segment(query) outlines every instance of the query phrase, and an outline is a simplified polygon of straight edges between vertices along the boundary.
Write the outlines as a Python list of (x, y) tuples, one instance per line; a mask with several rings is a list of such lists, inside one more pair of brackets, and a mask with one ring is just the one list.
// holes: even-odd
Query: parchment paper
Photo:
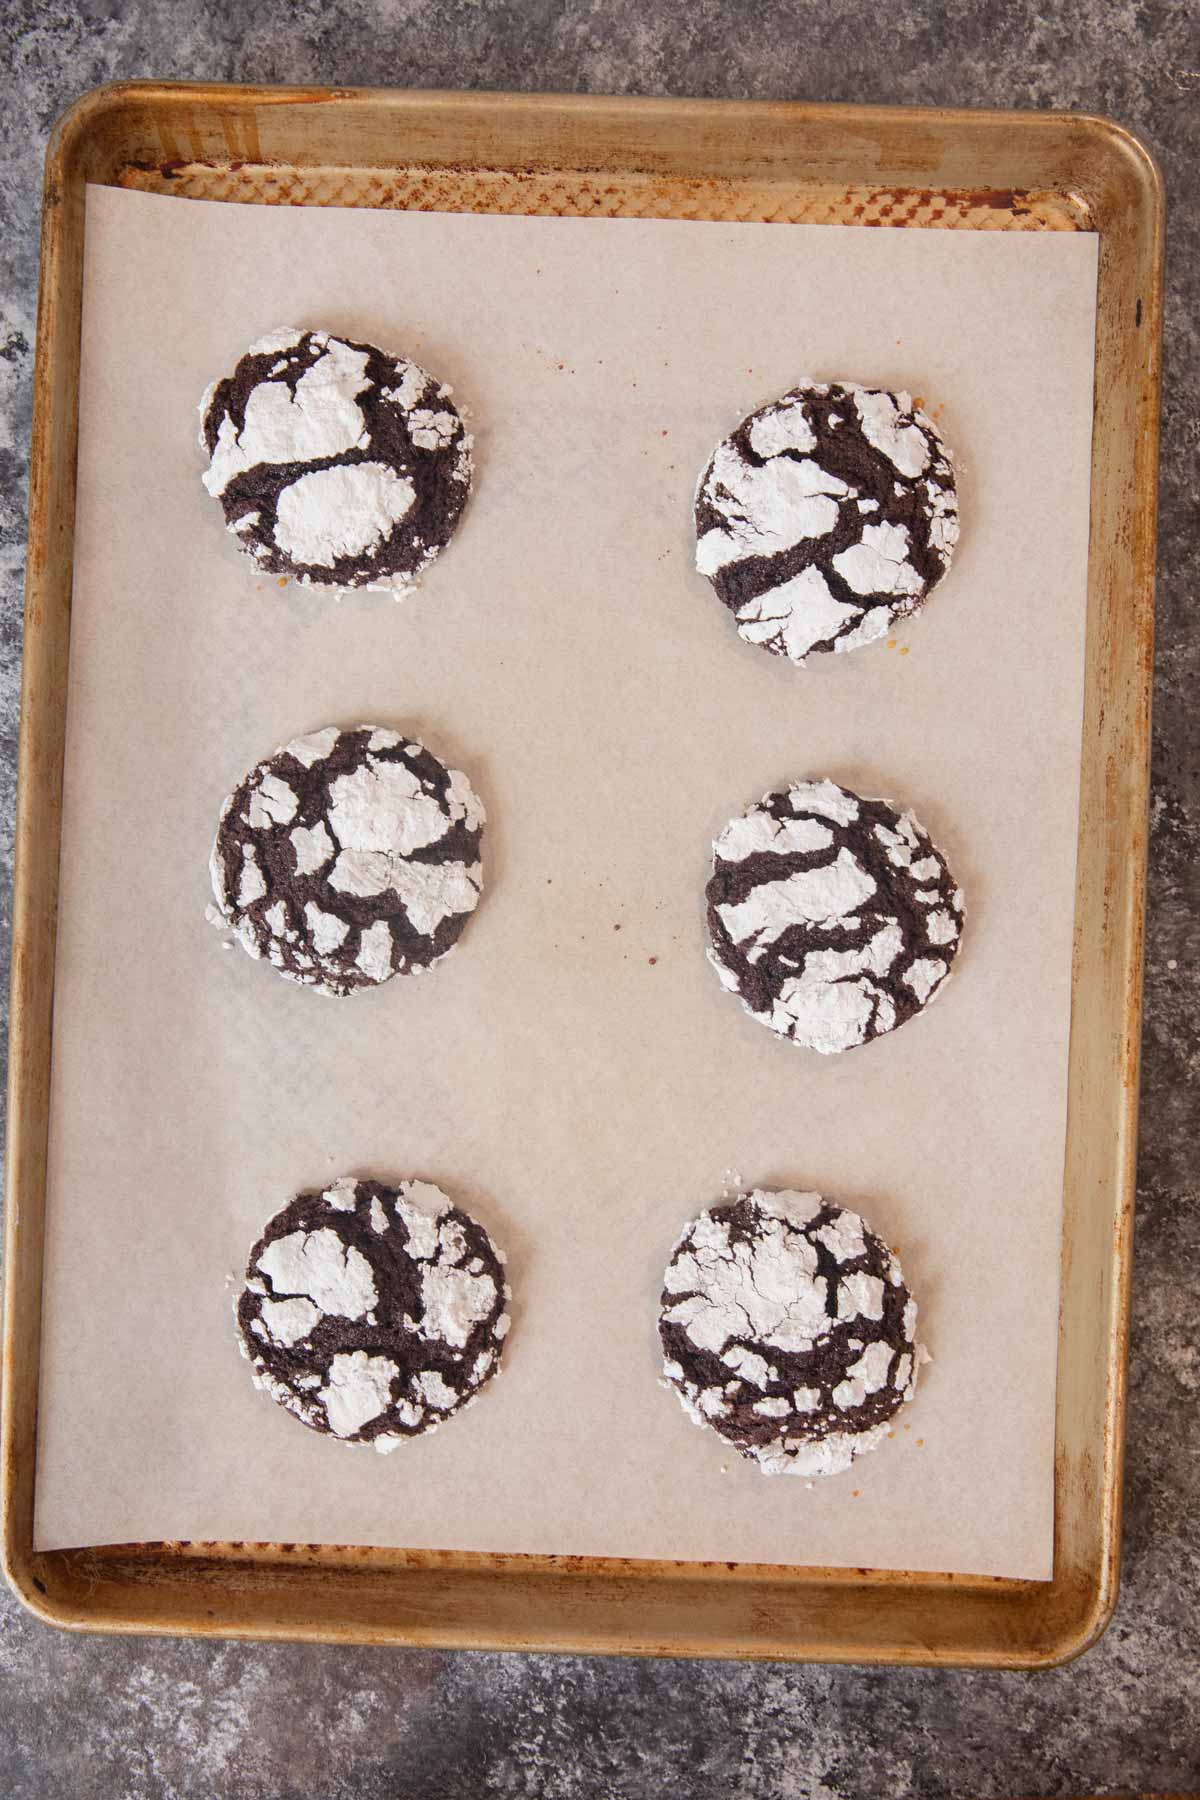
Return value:
[[(93, 189), (88, 196), (78, 515), (56, 1007), (37, 1528), (39, 1547), (139, 1539), (234, 1538), (889, 1566), (1043, 1578), (1051, 1574), (1053, 1411), (1091, 424), (1096, 241), (1089, 236), (453, 216), (215, 205)], [(695, 1428), (657, 1382), (656, 1301), (667, 1252), (687, 1217), (718, 1198), (731, 1171), (749, 1183), (806, 1186), (858, 1207), (902, 1253), (935, 1359), (891, 1444), (826, 1484), (767, 1478)], [(387, 1459), (314, 1436), (253, 1390), (234, 1341), (230, 1282), (266, 1218), (301, 1190), (344, 1172), (433, 1178), (474, 1210), (509, 1250), (517, 1306), (504, 1374), (469, 1414)], [(487, 893), (458, 950), (434, 974), (340, 1002), (314, 996), (231, 951), (205, 921), (207, 855), (220, 801), (253, 762), (303, 729), (364, 721), (403, 724), (468, 771), (488, 803)], [(797, 669), (745, 645), (691, 562), (690, 498), (711, 447), (742, 415), (807, 374), (907, 386), (933, 407), (961, 461), (964, 535), (952, 575), (898, 641)], [(409, 602), (278, 589), (240, 556), (198, 478), (197, 396), (259, 334), (282, 323), (324, 325), (410, 353), (453, 384), (478, 433), (478, 483), (459, 535)], [(713, 833), (765, 789), (811, 773), (912, 804), (964, 883), (970, 912), (957, 975), (933, 1010), (892, 1036), (834, 1059), (795, 1050), (746, 1017), (704, 962), (702, 897)]]

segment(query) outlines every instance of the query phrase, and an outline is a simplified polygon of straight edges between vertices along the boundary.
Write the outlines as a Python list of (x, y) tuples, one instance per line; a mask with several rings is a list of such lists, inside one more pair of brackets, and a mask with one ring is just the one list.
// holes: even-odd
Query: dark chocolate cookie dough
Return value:
[(897, 621), (915, 612), (948, 568), (959, 531), (955, 479), (949, 453), (933, 421), (917, 408), (909, 395), (850, 384), (806, 382), (746, 418), (717, 448), (699, 483), (695, 508), (696, 563), (735, 618), (744, 639), (800, 663), (815, 652), (848, 650), (880, 637)]
[(210, 863), (217, 924), (231, 929), (251, 956), (268, 959), (284, 976), (328, 994), (342, 995), (427, 968), (455, 944), (479, 898), (482, 881), (480, 857), (484, 810), (463, 773), (446, 768), (428, 749), (388, 728), (365, 725), (348, 731), (332, 726), (294, 740), (251, 771), (223, 806)]
[(254, 1383), (313, 1430), (388, 1452), (461, 1410), (497, 1370), (509, 1323), (503, 1260), (484, 1228), (430, 1184), (412, 1180), (393, 1186), (345, 1177), (321, 1192), (303, 1193), (271, 1220), (250, 1254), (237, 1312), (242, 1352), (252, 1362)]
[(201, 400), (201, 445), (211, 460), (203, 484), (222, 505), (227, 526), (262, 570), (313, 585), (405, 591), (450, 539), (468, 496), (472, 470), (471, 439), (450, 397), (451, 391), (415, 364), (325, 332), (281, 329), (253, 344), (230, 376), (213, 384)]
[(858, 1215), (806, 1193), (753, 1191), (703, 1213), (686, 1227), (666, 1269), (659, 1324), (665, 1379), (695, 1422), (710, 1427), (766, 1473), (836, 1474), (882, 1441), (898, 1408), (912, 1397), (923, 1352), (915, 1343), (917, 1308), (904, 1283), (900, 1263)]
[(827, 1055), (863, 1044), (904, 1024), (934, 998), (951, 971), (962, 931), (964, 901), (947, 865), (911, 812), (896, 810), (888, 801), (862, 798), (828, 780), (801, 782), (766, 797), (728, 825), (713, 845), (713, 872), (707, 887), (709, 957), (724, 987), (738, 995), (752, 1016), (786, 1038)]

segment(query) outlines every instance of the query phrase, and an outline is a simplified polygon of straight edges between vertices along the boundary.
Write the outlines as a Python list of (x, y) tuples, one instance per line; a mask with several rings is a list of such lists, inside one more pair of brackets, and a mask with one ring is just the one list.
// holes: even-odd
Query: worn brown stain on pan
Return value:
[(168, 164), (130, 164), (116, 172), (116, 185), (144, 192), (171, 192), (188, 198), (258, 204), (342, 206), (365, 205), (385, 209), (571, 216), (692, 218), (710, 220), (974, 229), (1088, 230), (1085, 208), (1053, 191), (1018, 193), (1006, 188), (940, 192), (930, 188), (838, 187), (780, 190), (777, 184), (627, 177), (619, 183), (586, 172), (404, 168), (386, 172), (346, 168), (308, 169), (258, 163), (249, 156), (215, 164), (174, 159)]

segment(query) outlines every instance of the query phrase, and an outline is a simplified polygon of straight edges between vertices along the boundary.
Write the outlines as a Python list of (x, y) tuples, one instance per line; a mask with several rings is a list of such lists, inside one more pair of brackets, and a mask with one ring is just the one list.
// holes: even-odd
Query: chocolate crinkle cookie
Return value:
[(438, 1425), (468, 1404), (497, 1370), (510, 1323), (502, 1256), (483, 1227), (429, 1183), (408, 1180), (397, 1187), (344, 1176), (321, 1192), (306, 1192), (273, 1217), (251, 1252), (236, 1312), (242, 1352), (252, 1363), (254, 1384), (311, 1428), (350, 1443), (368, 1443), (383, 1454)]
[(251, 957), (268, 959), (286, 978), (339, 997), (429, 967), (453, 947), (481, 896), (481, 846), (485, 812), (464, 773), (447, 768), (424, 746), (388, 728), (365, 725), (347, 731), (331, 726), (294, 740), (251, 771), (224, 804), (212, 853), (213, 923), (232, 932)]
[(696, 564), (734, 616), (743, 639), (799, 663), (815, 652), (845, 651), (870, 642), (916, 611), (947, 570), (960, 530), (952, 459), (935, 424), (908, 395), (846, 383), (803, 382), (777, 401), (751, 414), (718, 446), (699, 483), (695, 508)]
[(709, 1427), (768, 1474), (826, 1475), (838, 1473), (882, 1441), (897, 1410), (914, 1395), (919, 1364), (929, 1358), (916, 1341), (917, 1306), (908, 1292), (898, 1260), (857, 1214), (808, 1193), (752, 1191), (702, 1213), (685, 1228), (666, 1269), (659, 1322), (665, 1379), (695, 1423)]
[(707, 886), (709, 957), (722, 983), (760, 1023), (798, 1044), (828, 1055), (865, 1043), (904, 1024), (935, 998), (951, 972), (963, 929), (964, 898), (944, 860), (912, 813), (879, 799), (865, 799), (829, 780), (800, 782), (767, 796), (729, 824), (713, 844), (713, 873)]
[(369, 588), (404, 593), (449, 541), (468, 498), (472, 472), (472, 441), (446, 387), (412, 362), (325, 332), (284, 328), (257, 341), (227, 377), (213, 384), (201, 400), (201, 445), (210, 460), (203, 485), (221, 503), (228, 529), (263, 571), (313, 585), (344, 589)]

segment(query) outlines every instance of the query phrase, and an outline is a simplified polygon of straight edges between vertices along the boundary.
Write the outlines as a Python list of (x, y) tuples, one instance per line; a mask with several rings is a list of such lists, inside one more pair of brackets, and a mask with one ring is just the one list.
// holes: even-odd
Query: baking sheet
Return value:
[[(1084, 618), (1096, 242), (1085, 235), (858, 231), (847, 228), (505, 218), (220, 206), (95, 189), (88, 196), (79, 493), (56, 1009), (36, 1538), (39, 1547), (148, 1538), (232, 1538), (905, 1567), (1038, 1577), (1051, 1573), (1054, 1365)], [(748, 1182), (811, 1186), (862, 1209), (903, 1254), (935, 1359), (892, 1444), (833, 1482), (768, 1481), (692, 1426), (655, 1380), (654, 1304), (671, 1239), (734, 1171)], [(303, 728), (362, 719), (408, 725), (469, 772), (489, 804), (488, 892), (457, 953), (426, 980), (329, 1003), (228, 952), (204, 921), (206, 854), (219, 801), (253, 761)], [(517, 1303), (505, 1374), (469, 1416), (388, 1460), (318, 1440), (253, 1391), (235, 1347), (227, 1283), (265, 1219), (298, 1189), (345, 1171), (440, 1180), (508, 1246)], [(742, 413), (808, 373), (908, 385), (934, 407), (963, 464), (964, 535), (952, 576), (899, 641), (798, 672), (745, 646), (690, 562), (690, 492), (712, 445)], [(283, 322), (328, 325), (411, 353), (449, 380), (475, 415), (480, 475), (463, 527), (414, 600), (325, 599), (258, 580), (202, 491), (192, 429), (198, 392), (260, 332)], [(957, 975), (933, 1010), (894, 1036), (835, 1060), (806, 1056), (746, 1019), (703, 962), (702, 898), (711, 834), (766, 787), (812, 772), (912, 803), (964, 881), (971, 914)]]

